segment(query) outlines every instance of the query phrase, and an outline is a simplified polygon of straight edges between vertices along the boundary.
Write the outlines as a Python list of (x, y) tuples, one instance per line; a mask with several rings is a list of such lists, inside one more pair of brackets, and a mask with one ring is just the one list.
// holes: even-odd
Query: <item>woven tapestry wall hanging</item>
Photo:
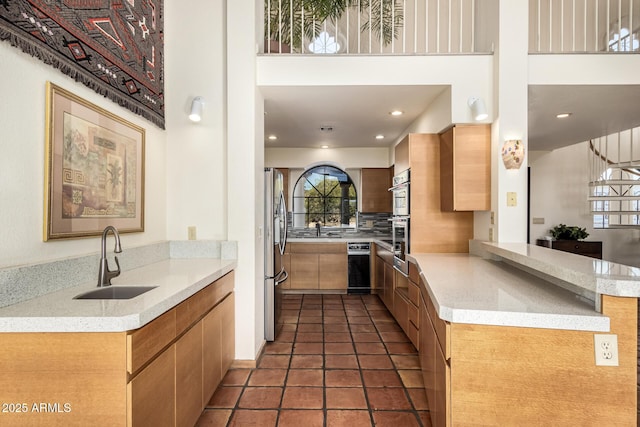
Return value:
[(13, 45), (51, 65), (122, 106), (164, 128), (163, 23), (163, 0), (0, 0), (0, 39), (9, 41)]

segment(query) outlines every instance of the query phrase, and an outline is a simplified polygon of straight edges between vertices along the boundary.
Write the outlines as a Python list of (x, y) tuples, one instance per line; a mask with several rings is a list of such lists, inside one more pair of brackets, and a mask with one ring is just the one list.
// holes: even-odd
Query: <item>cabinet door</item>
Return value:
[(394, 302), (394, 281), (395, 271), (392, 265), (385, 263), (384, 268), (384, 298), (383, 300), (389, 311), (393, 312)]
[(384, 298), (384, 267), (385, 264), (383, 259), (377, 255), (375, 258), (375, 279), (374, 286), (377, 291), (378, 295), (382, 298)]
[(434, 390), (435, 398), (435, 407), (430, 408), (432, 416), (433, 426), (449, 426), (450, 424), (449, 418), (450, 412), (450, 368), (445, 358), (442, 348), (437, 344), (435, 347), (435, 375)]
[(392, 176), (389, 168), (363, 168), (361, 171), (361, 212), (365, 213), (392, 212), (392, 194), (388, 190), (391, 186)]
[(348, 260), (346, 254), (323, 254), (318, 254), (318, 265), (319, 289), (337, 289), (346, 290), (347, 288), (348, 272)]
[(202, 386), (203, 381), (202, 372), (203, 343), (202, 342), (202, 321), (200, 321), (184, 334), (175, 344), (176, 359), (175, 371), (176, 383), (176, 394), (175, 398), (176, 416), (176, 426), (180, 427), (182, 426), (191, 427), (195, 425), (203, 409)]
[(223, 377), (229, 369), (235, 358), (235, 294), (231, 293), (226, 299), (222, 301), (216, 309), (220, 311), (221, 321), (221, 348), (222, 352), (221, 359), (222, 366), (221, 377)]
[(203, 405), (206, 405), (218, 386), (222, 378), (222, 349), (221, 326), (221, 310), (215, 308), (206, 315), (203, 319)]
[(420, 321), (421, 325), (419, 343), (419, 351), (421, 368), (428, 402), (431, 413), (432, 422), (433, 426), (440, 426), (436, 422), (436, 418), (434, 408), (436, 407), (435, 364), (435, 359), (437, 340), (434, 329), (426, 309), (426, 305), (423, 298), (420, 308)]
[(128, 426), (174, 426), (176, 418), (175, 405), (175, 390), (176, 386), (175, 365), (175, 344), (162, 353), (150, 364), (145, 368), (127, 385), (128, 415)]
[(292, 253), (291, 256), (291, 268), (289, 280), (291, 289), (318, 289), (318, 254)]
[(489, 125), (457, 125), (441, 135), (440, 169), (441, 179), (441, 210), (446, 211), (467, 211), (490, 210), (490, 184), (491, 176), (490, 167), (491, 163), (490, 156), (491, 133)]

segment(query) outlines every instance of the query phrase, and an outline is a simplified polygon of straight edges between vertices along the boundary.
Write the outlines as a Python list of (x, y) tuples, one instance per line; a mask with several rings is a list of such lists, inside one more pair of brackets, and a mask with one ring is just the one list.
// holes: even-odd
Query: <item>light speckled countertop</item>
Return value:
[(172, 258), (150, 264), (124, 272), (112, 280), (112, 286), (128, 286), (137, 285), (158, 287), (137, 297), (127, 300), (74, 300), (74, 296), (97, 288), (94, 282), (61, 290), (9, 306), (0, 308), (0, 332), (119, 332), (136, 329), (144, 325), (234, 269), (238, 263), (234, 260), (227, 260), (215, 258), (202, 258), (182, 259)]
[(640, 268), (615, 263), (565, 252), (544, 247), (522, 243), (496, 243), (484, 242), (483, 246), (486, 251), (505, 259), (567, 282), (579, 288), (599, 294), (626, 297), (640, 297)]
[(440, 318), (448, 322), (505, 326), (608, 332), (610, 328), (610, 319), (597, 312), (591, 303), (573, 293), (534, 276), (498, 261), (493, 261), (469, 254), (410, 254), (408, 258), (418, 265), (428, 293), (432, 300)]

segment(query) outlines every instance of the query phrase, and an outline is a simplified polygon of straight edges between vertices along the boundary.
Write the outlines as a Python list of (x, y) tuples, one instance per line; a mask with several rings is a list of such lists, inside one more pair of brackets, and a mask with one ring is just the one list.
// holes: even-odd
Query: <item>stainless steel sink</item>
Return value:
[(156, 288), (156, 286), (107, 286), (75, 296), (74, 299), (106, 299), (110, 300), (115, 299), (130, 299)]

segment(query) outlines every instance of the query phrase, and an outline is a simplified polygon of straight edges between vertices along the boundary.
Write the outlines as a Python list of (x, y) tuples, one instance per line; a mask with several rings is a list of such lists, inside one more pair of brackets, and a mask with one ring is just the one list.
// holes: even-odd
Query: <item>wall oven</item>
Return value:
[(394, 254), (393, 263), (395, 268), (405, 275), (408, 275), (408, 263), (406, 259), (406, 255), (409, 251), (409, 227), (410, 217), (394, 217), (392, 220), (393, 256)]
[(389, 190), (393, 195), (393, 216), (408, 216), (410, 207), (409, 198), (409, 169), (393, 177), (393, 185)]
[(409, 251), (410, 197), (410, 171), (407, 170), (393, 177), (393, 186), (389, 189), (393, 194), (393, 208), (392, 229), (392, 242), (394, 258), (394, 267), (404, 275), (408, 275), (408, 264), (406, 259), (406, 255)]

